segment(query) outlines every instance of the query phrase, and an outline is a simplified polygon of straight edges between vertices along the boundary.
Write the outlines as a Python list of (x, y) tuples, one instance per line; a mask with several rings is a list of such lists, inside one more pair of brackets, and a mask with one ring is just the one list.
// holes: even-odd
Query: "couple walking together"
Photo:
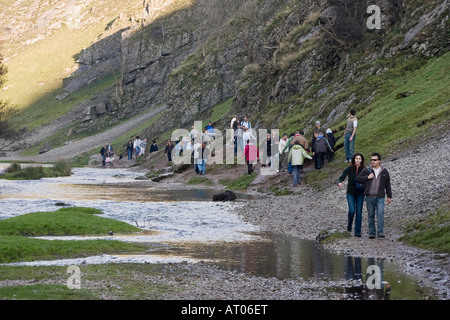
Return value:
[[(360, 237), (361, 233), (362, 211), (364, 199), (366, 200), (366, 204), (368, 215), (369, 238), (374, 239), (376, 234), (380, 238), (384, 238), (384, 212), (385, 198), (387, 195), (387, 204), (391, 204), (392, 194), (389, 171), (381, 166), (381, 156), (377, 153), (372, 153), (370, 161), (371, 165), (368, 167), (364, 167), (364, 158), (362, 154), (356, 153), (352, 158), (350, 164), (343, 172), (338, 181), (339, 188), (343, 187), (343, 182), (348, 176), (347, 191), (346, 195), (349, 209), (348, 212), (348, 218), (347, 231), (351, 232), (354, 218), (355, 216), (355, 224), (354, 235)], [(375, 224), (375, 217), (378, 222)]]

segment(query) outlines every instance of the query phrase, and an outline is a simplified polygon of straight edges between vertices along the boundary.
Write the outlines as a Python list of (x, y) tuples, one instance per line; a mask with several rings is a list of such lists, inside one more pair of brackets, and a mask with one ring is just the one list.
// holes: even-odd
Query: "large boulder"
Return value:
[(213, 201), (234, 201), (236, 198), (236, 194), (233, 192), (229, 190), (226, 190), (226, 191), (220, 194), (213, 195)]

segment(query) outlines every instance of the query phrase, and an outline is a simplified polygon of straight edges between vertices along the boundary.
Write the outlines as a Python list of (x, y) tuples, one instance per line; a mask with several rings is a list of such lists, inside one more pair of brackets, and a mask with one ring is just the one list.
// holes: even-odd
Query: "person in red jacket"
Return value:
[(249, 139), (248, 138), (244, 151), (245, 160), (247, 164), (248, 169), (248, 173), (249, 175), (254, 172), (253, 171), (253, 164), (256, 163), (256, 162), (259, 157), (259, 151), (256, 145), (251, 144)]

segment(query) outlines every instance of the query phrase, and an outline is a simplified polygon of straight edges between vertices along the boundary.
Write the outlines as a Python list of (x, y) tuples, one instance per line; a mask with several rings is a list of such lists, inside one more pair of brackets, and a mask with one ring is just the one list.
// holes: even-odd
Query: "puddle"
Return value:
[[(202, 262), (211, 263), (222, 268), (264, 277), (275, 277), (281, 279), (301, 279), (336, 282), (335, 290), (355, 299), (364, 299), (368, 291), (363, 289), (368, 277), (368, 267), (375, 265), (380, 268), (383, 287), (391, 286), (391, 299), (421, 299), (429, 296), (422, 280), (402, 273), (396, 264), (385, 261), (335, 254), (311, 241), (260, 231), (258, 227), (242, 221), (235, 212), (235, 208), (243, 203), (247, 197), (239, 195), (240, 202), (211, 202), (212, 196), (218, 191), (193, 189), (181, 190), (159, 189), (135, 178), (143, 174), (123, 169), (104, 170), (75, 168), (73, 176), (35, 181), (14, 181), (0, 180), (0, 219), (38, 211), (54, 211), (60, 208), (54, 205), (59, 201), (71, 206), (82, 206), (104, 210), (104, 217), (120, 220), (143, 228), (144, 232), (126, 235), (107, 235), (100, 237), (52, 237), (43, 239), (80, 240), (98, 238), (147, 243), (151, 250), (145, 254), (133, 255), (106, 255), (77, 259), (26, 262), (21, 265), (62, 265), (98, 263), (151, 263)], [(381, 291), (369, 293), (378, 296)]]
[[(163, 247), (155, 251), (161, 254), (190, 256), (195, 259), (205, 259), (205, 261), (214, 261), (214, 265), (218, 266), (227, 270), (242, 272), (256, 276), (273, 277), (280, 279), (299, 279), (321, 281), (326, 281), (335, 284), (334, 290), (343, 294), (350, 299), (382, 299), (387, 298), (383, 295), (390, 288), (390, 299), (410, 299), (415, 300), (432, 296), (431, 290), (427, 289), (422, 279), (402, 273), (400, 267), (394, 263), (384, 261), (371, 258), (354, 257), (343, 254), (337, 254), (325, 249), (314, 241), (300, 239), (295, 237), (264, 232), (258, 234), (260, 241), (205, 244), (207, 243), (179, 243), (170, 247)], [(367, 290), (367, 285), (370, 275), (368, 266), (379, 266), (381, 288), (377, 290)]]

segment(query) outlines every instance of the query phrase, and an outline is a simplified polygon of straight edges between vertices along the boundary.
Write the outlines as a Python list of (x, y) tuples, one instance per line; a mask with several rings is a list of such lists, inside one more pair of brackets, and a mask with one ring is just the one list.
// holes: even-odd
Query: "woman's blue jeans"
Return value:
[(349, 209), (348, 214), (348, 221), (347, 230), (351, 231), (352, 230), (353, 220), (356, 213), (354, 234), (357, 236), (361, 235), (362, 212), (364, 200), (364, 194), (346, 194)]

